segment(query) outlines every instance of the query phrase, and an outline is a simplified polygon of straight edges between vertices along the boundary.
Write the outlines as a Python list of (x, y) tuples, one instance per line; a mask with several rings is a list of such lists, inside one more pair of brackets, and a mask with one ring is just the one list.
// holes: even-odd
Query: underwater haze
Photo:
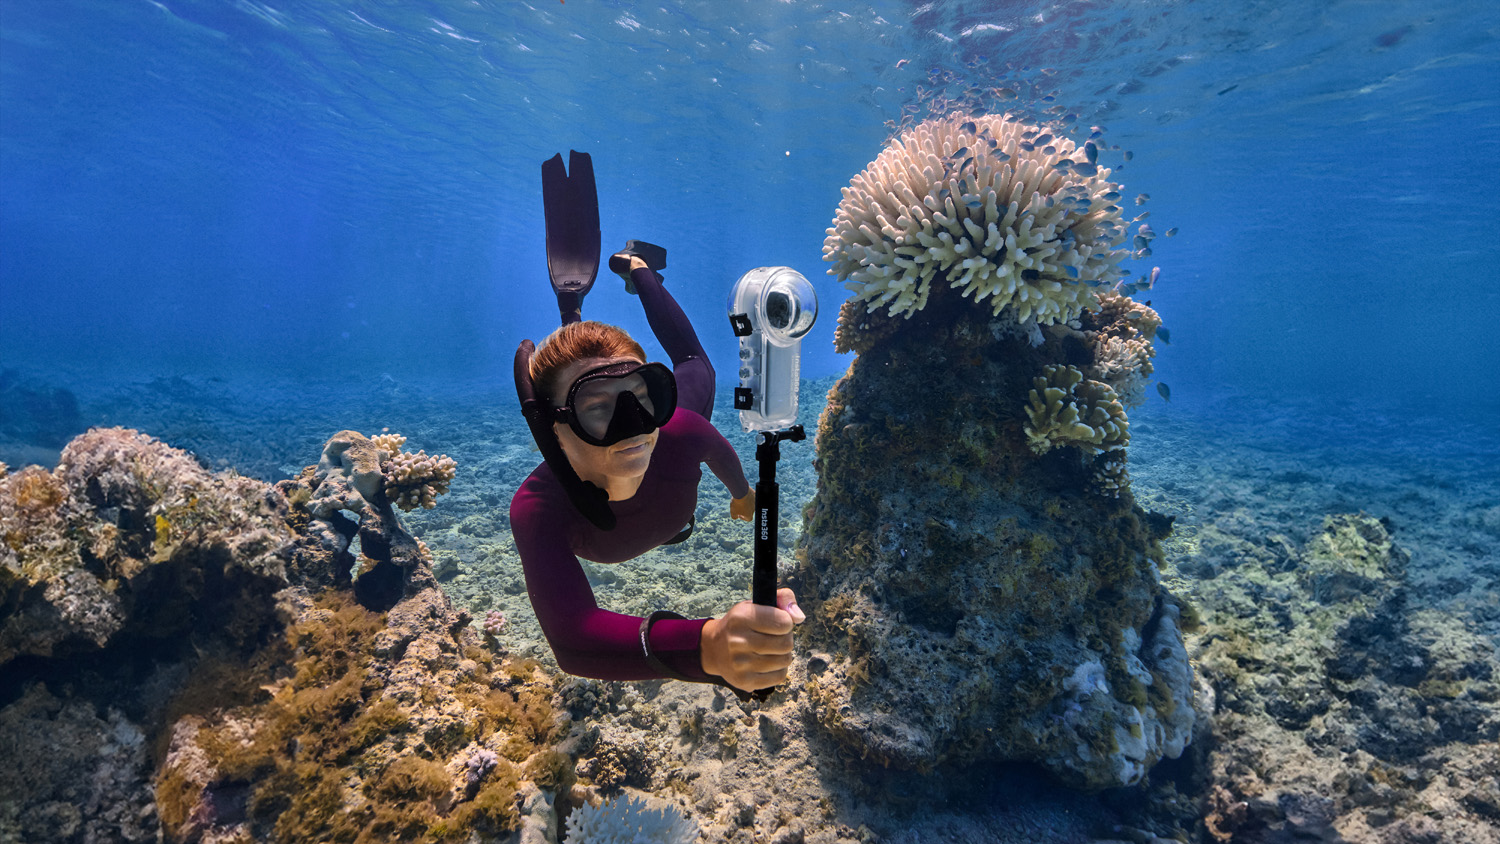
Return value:
[[(545, 271), (539, 163), (571, 148), (595, 158), (606, 252), (636, 237), (668, 247), (667, 280), (718, 361), (733, 359), (724, 301), (735, 278), (755, 266), (788, 264), (814, 280), (826, 312), (804, 349), (804, 374), (830, 375), (848, 364), (832, 351), (833, 312), (846, 295), (819, 255), (841, 189), (903, 121), (972, 105), (1063, 125), (1078, 139), (1102, 125), (1109, 160), (1130, 196), (1146, 192), (1155, 230), (1181, 229), (1134, 269), (1163, 268), (1152, 302), (1172, 332), (1156, 363), (1177, 402), (1213, 395), (1442, 407), (1473, 419), (1496, 409), (1499, 359), (1488, 318), (1500, 305), (1492, 209), (1500, 140), (1500, 10), (1487, 2), (959, 2), (389, 3), (7, 0), (0, 9), (0, 352), (4, 366), (80, 379), (202, 375), (290, 378), (361, 373), (504, 388), (515, 342), (545, 335), (556, 323)], [(639, 310), (604, 277), (585, 312), (649, 338)]]
[[(616, 841), (601, 813), (646, 800), (681, 844), (1212, 844), (1500, 842), (1500, 235), (1500, 2), (1455, 0), (0, 0), (0, 749), (0, 841)], [(691, 502), (681, 453), (651, 466), (671, 482), (618, 503), (675, 539), (614, 566), (567, 559), (585, 525), (563, 500), (518, 409), (514, 352), (559, 325), (546, 259), (541, 163), (573, 149), (593, 157), (605, 257), (635, 238), (666, 247), (665, 289), (684, 308), (718, 372), (716, 426), (753, 480), (765, 467), (729, 401), (741, 353), (726, 310), (734, 282), (755, 267), (791, 266), (815, 285), (821, 314), (801, 348), (800, 439), (781, 443), (779, 501), (748, 525), (733, 459), (692, 412), (665, 422), (718, 449)], [(685, 667), (710, 665), (691, 637), (750, 598), (757, 550), (801, 604), (786, 681), (762, 700), (661, 677), (650, 626), (672, 612)], [(602, 263), (582, 315), (624, 327), (663, 361), (642, 305)], [(926, 309), (911, 319), (848, 308), (834, 349), (841, 308), (852, 297)], [(609, 651), (594, 627), (569, 650), (567, 625), (611, 613)], [(974, 311), (945, 285), (965, 271), (984, 302)], [(642, 411), (605, 432), (656, 430)]]

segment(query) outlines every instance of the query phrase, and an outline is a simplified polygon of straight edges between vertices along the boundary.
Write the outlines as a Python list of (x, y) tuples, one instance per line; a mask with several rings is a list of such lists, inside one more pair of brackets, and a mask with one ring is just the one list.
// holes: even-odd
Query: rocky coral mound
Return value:
[(573, 758), (555, 747), (566, 721), (553, 711), (554, 680), (535, 663), (495, 655), (436, 587), (425, 547), (403, 530), (382, 484), (365, 484), (358, 455), (375, 451), (366, 438), (348, 431), (330, 440), (321, 463), (275, 489), (230, 473), (210, 475), (186, 454), (130, 430), (95, 430), (69, 444), (56, 472), (30, 468), (0, 479), (0, 594), (7, 610), (1, 630), (0, 689), (0, 730), (17, 753), (1, 775), (0, 839), (66, 841), (463, 841), (474, 835), (538, 842), (556, 839), (557, 819), (551, 796), (572, 781)]
[(1172, 520), (1142, 511), (1129, 493), (1127, 406), (1141, 402), (1161, 319), (1128, 296), (1142, 285), (1123, 283), (1128, 225), (1093, 140), (1077, 143), (1045, 128), (994, 115), (949, 115), (905, 130), (845, 190), (823, 253), (855, 295), (843, 305), (835, 344), (858, 355), (831, 395), (817, 432), (818, 493), (807, 509), (800, 560), (791, 577), (812, 620), (803, 638), (816, 653), (807, 687), (821, 725), (860, 757), (915, 769), (998, 760), (1037, 762), (1066, 782), (1090, 789), (1139, 783), (1158, 760), (1180, 756), (1199, 722), (1183, 634), (1192, 617), (1160, 583), (1161, 545)]

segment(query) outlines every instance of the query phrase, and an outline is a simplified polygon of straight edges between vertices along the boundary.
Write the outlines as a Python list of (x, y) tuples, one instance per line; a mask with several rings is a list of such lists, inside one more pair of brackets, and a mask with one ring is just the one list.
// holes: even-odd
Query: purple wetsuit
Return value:
[[(610, 503), (618, 525), (608, 532), (595, 527), (571, 503), (565, 490), (545, 463), (537, 467), (516, 492), (510, 510), (512, 532), (522, 561), (532, 605), (561, 669), (571, 674), (609, 680), (641, 680), (669, 676), (649, 661), (641, 642), (642, 618), (599, 609), (578, 557), (609, 564), (631, 559), (673, 539), (689, 525), (695, 513), (702, 463), (706, 463), (736, 499), (751, 491), (732, 445), (709, 423), (714, 395), (714, 372), (687, 318), (650, 269), (636, 269), (631, 275), (654, 333), (673, 361), (679, 399), (677, 411), (662, 428), (648, 468), (634, 497)], [(700, 638), (705, 619), (660, 619), (650, 626), (651, 653), (677, 675), (696, 680), (713, 679), (701, 668)]]

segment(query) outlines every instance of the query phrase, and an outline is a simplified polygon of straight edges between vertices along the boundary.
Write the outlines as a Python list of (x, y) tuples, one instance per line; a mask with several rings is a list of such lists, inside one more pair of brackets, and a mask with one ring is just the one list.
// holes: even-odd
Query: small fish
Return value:
[(1179, 229), (1175, 227), (1170, 228), (1164, 233), (1166, 237), (1172, 237), (1177, 234)]
[(1133, 245), (1136, 250), (1144, 250), (1149, 247), (1150, 241), (1145, 237), (1138, 235), (1133, 238)]
[(1103, 127), (1095, 125), (1090, 127), (1091, 129), (1091, 133), (1089, 137), (1090, 140), (1095, 140), (1101, 137), (1104, 133)]
[(1153, 268), (1150, 274), (1149, 286), (1154, 288), (1158, 281), (1161, 273), (1161, 267), (1153, 267)]
[(1009, 154), (1002, 152), (997, 152), (995, 156), (998, 162), (1004, 162), (1010, 160), (1011, 156)]
[(1094, 164), (1097, 163), (1098, 152), (1097, 147), (1091, 140), (1085, 143), (1084, 148), (1088, 163)]
[(1045, 133), (1035, 139), (1035, 144), (1044, 145), (1051, 141), (1054, 136), (1050, 133)]
[(1127, 284), (1119, 287), (1121, 294), (1127, 296), (1133, 296), (1137, 291), (1137, 286), (1134, 284)]
[(1151, 248), (1149, 246), (1141, 249), (1140, 248), (1136, 256), (1138, 258), (1143, 258), (1152, 256), (1153, 253)]
[(1163, 382), (1158, 382), (1157, 386), (1157, 390), (1161, 397), (1168, 402), (1170, 401), (1171, 390), (1167, 384)]
[(1217, 95), (1221, 96), (1230, 92), (1238, 88), (1238, 84), (1233, 84), (1217, 92)]
[(1102, 198), (1107, 201), (1113, 201), (1119, 199), (1121, 195), (1118, 191), (1109, 191), (1102, 195)]
[(1133, 159), (1133, 151), (1125, 151), (1123, 154), (1123, 158), (1125, 161), (1129, 161)]
[(1160, 339), (1166, 344), (1170, 344), (1170, 333), (1168, 329), (1164, 327), (1158, 327), (1155, 333), (1156, 337)]
[(977, 126), (974, 121), (967, 121), (960, 126), (961, 130), (972, 133), (976, 131)]
[(1087, 162), (1075, 164), (1074, 168), (1074, 172), (1084, 175), (1092, 176), (1097, 174), (1098, 170), (1097, 165)]
[(1148, 211), (1140, 214), (1133, 218), (1132, 222), (1138, 222), (1147, 218), (1152, 214)]
[(960, 165), (960, 169), (966, 169), (970, 167), (973, 163), (975, 161), (975, 157), (971, 155), (963, 161)]
[(1049, 144), (1043, 148), (1044, 154), (1050, 155), (1055, 154), (1057, 150), (1054, 145)]
[(1149, 194), (1141, 193), (1135, 199), (1135, 204), (1139, 206), (1145, 204), (1150, 198)]
[(968, 208), (973, 209), (983, 208), (984, 204), (981, 200), (975, 199), (968, 199), (965, 203)]
[(1148, 238), (1155, 238), (1155, 233), (1148, 224), (1144, 224), (1139, 227), (1139, 234)]
[(1010, 87), (992, 89), (992, 93), (996, 96), (1002, 99), (1013, 99), (1018, 96), (1018, 92)]
[(952, 153), (949, 157), (951, 159), (957, 160), (961, 158), (969, 152), (969, 148), (965, 146)]
[(1071, 169), (1074, 163), (1072, 160), (1065, 158), (1058, 160), (1054, 165), (1055, 168), (1063, 171), (1067, 171)]
[(1072, 279), (1079, 279), (1079, 272), (1077, 267), (1069, 265), (1064, 268)]
[(1035, 147), (1034, 143), (1027, 141), (1019, 144), (1020, 148), (1026, 151), (1034, 151)]

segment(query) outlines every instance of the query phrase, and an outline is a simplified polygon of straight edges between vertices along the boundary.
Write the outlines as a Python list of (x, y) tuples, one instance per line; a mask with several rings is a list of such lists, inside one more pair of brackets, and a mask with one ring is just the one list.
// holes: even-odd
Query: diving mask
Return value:
[(565, 422), (583, 442), (596, 446), (609, 446), (633, 437), (652, 433), (669, 420), (676, 408), (677, 394), (675, 379), (670, 369), (659, 363), (622, 362), (589, 370), (577, 378), (569, 390), (564, 406), (553, 410), (554, 421)]

